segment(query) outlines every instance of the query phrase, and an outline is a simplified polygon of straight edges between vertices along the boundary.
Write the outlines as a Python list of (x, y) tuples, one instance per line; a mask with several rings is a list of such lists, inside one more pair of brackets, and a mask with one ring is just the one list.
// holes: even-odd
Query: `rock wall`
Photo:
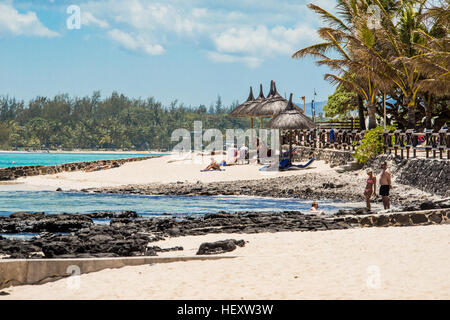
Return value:
[(120, 159), (102, 160), (82, 162), (69, 163), (53, 166), (35, 165), (27, 166), (23, 166), (3, 168), (0, 169), (0, 181), (4, 181), (13, 180), (22, 177), (41, 175), (52, 174), (61, 173), (59, 172), (76, 171), (84, 170), (87, 168), (93, 166), (102, 165), (121, 165), (125, 163), (130, 162), (145, 160), (150, 159), (155, 157), (149, 156), (147, 157), (140, 157), (125, 159)]
[(354, 227), (378, 227), (401, 226), (412, 226), (436, 224), (446, 224), (450, 223), (450, 211), (449, 207), (444, 209), (426, 210), (418, 211), (398, 212), (383, 214), (375, 214), (355, 216), (353, 215), (345, 216), (341, 218), (335, 218), (334, 222), (342, 222), (350, 225)]
[(416, 187), (422, 190), (448, 197), (450, 194), (450, 160), (440, 160), (412, 159), (400, 162), (397, 167), (398, 182)]
[(297, 146), (296, 149), (296, 154), (294, 154), (294, 161), (299, 161), (308, 160), (314, 157), (318, 160), (323, 160), (330, 164), (331, 167), (343, 165), (347, 164), (349, 162), (355, 160), (352, 156), (352, 151), (347, 151), (327, 149), (313, 148), (309, 147)]

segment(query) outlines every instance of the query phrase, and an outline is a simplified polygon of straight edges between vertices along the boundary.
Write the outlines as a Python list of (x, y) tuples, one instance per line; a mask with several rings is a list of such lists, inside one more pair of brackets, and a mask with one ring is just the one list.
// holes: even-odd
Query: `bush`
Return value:
[[(353, 157), (357, 159), (361, 163), (365, 163), (369, 160), (384, 152), (383, 146), (384, 144), (384, 140), (383, 136), (384, 128), (380, 126), (366, 131), (360, 145), (356, 148)], [(386, 129), (389, 130), (394, 130), (397, 129), (393, 126), (387, 126)]]

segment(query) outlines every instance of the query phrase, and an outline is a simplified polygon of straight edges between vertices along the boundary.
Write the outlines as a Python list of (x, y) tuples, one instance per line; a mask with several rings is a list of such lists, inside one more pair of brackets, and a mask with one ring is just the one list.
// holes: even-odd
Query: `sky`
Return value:
[(114, 91), (136, 98), (146, 98), (152, 96), (166, 105), (175, 100), (187, 106), (211, 105), (220, 95), (225, 106), (235, 101), (244, 102), (248, 95), (249, 85), (253, 87), (255, 96), (259, 94), (259, 84), (263, 83), (264, 93), (268, 94), (270, 81), (275, 79), (279, 93), (288, 96), (292, 92), (297, 102), (304, 95), (309, 102), (313, 97), (314, 88), (317, 94), (316, 101), (326, 100), (335, 89), (322, 78), (328, 70), (315, 64), (311, 57), (300, 60), (290, 58), (295, 51), (321, 41), (316, 32), (321, 23), (317, 15), (306, 7), (310, 1), (328, 10), (334, 10), (335, 0), (167, 0), (163, 1), (155, 0), (0, 0), (0, 94), (26, 100), (39, 96), (52, 96), (63, 93), (73, 96), (86, 96), (98, 89), (104, 98)]

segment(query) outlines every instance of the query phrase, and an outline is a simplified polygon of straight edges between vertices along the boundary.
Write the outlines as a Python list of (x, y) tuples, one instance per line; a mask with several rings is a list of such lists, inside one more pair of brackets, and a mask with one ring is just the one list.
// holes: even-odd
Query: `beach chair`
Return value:
[[(279, 170), (282, 171), (287, 170), (291, 168), (303, 169), (309, 166), (316, 160), (314, 156), (313, 158), (306, 163), (304, 164), (296, 165), (292, 164), (292, 163), (289, 158), (285, 158), (280, 160), (279, 166)], [(261, 171), (268, 171), (270, 167), (270, 164), (259, 169)]]
[(285, 159), (289, 161), (286, 162), (283, 162), (283, 165), (280, 161), (280, 170), (285, 170), (291, 168), (297, 168), (302, 169), (307, 167), (313, 163), (316, 160), (313, 156), (313, 158), (309, 160), (306, 164), (295, 165), (290, 162), (289, 159)]
[[(282, 152), (282, 156), (283, 160), (285, 158), (289, 158), (290, 154), (290, 151), (289, 150), (287, 151), (283, 153)], [(296, 150), (296, 147), (292, 148), (292, 152), (293, 154)]]

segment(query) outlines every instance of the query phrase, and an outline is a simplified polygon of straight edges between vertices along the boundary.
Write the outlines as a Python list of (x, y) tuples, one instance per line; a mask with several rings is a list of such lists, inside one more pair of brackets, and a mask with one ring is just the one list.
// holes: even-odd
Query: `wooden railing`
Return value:
[[(292, 143), (299, 146), (303, 146), (315, 148), (328, 148), (342, 150), (354, 150), (359, 145), (361, 140), (364, 135), (364, 131), (356, 130), (333, 130), (334, 134), (329, 135), (331, 130), (323, 129), (314, 129), (310, 130), (294, 130), (292, 136)], [(289, 144), (289, 134), (283, 135), (283, 144)]]
[(320, 121), (316, 121), (315, 123), (317, 128), (320, 129), (333, 129), (338, 130), (336, 129), (351, 130), (355, 130), (359, 128), (359, 120), (357, 119), (350, 119), (348, 120), (336, 120)]
[(439, 154), (439, 159), (443, 159), (445, 154), (446, 154), (447, 159), (450, 159), (450, 133), (448, 129), (442, 129), (437, 132), (430, 131), (422, 132), (415, 132), (412, 130), (407, 130), (403, 133), (401, 130), (389, 131), (384, 131), (384, 149), (385, 153), (393, 153), (397, 156), (400, 152), (400, 157), (404, 159), (405, 153), (407, 160), (410, 156), (412, 151), (412, 157), (416, 158), (420, 154), (425, 156), (425, 158), (437, 158), (437, 154)]
[[(450, 131), (447, 129), (442, 129), (436, 132), (431, 131), (421, 132), (416, 132), (412, 130), (400, 131), (402, 130), (390, 131), (383, 131), (384, 150), (385, 153), (392, 153), (403, 158), (433, 158), (446, 159), (450, 160)], [(341, 150), (354, 150), (360, 144), (365, 132), (360, 130), (334, 130), (334, 134), (330, 135), (331, 130), (325, 129), (313, 129), (309, 130), (294, 130), (292, 136), (292, 143), (299, 146), (304, 146), (314, 148), (327, 148)], [(283, 136), (283, 144), (289, 144), (289, 133)]]

